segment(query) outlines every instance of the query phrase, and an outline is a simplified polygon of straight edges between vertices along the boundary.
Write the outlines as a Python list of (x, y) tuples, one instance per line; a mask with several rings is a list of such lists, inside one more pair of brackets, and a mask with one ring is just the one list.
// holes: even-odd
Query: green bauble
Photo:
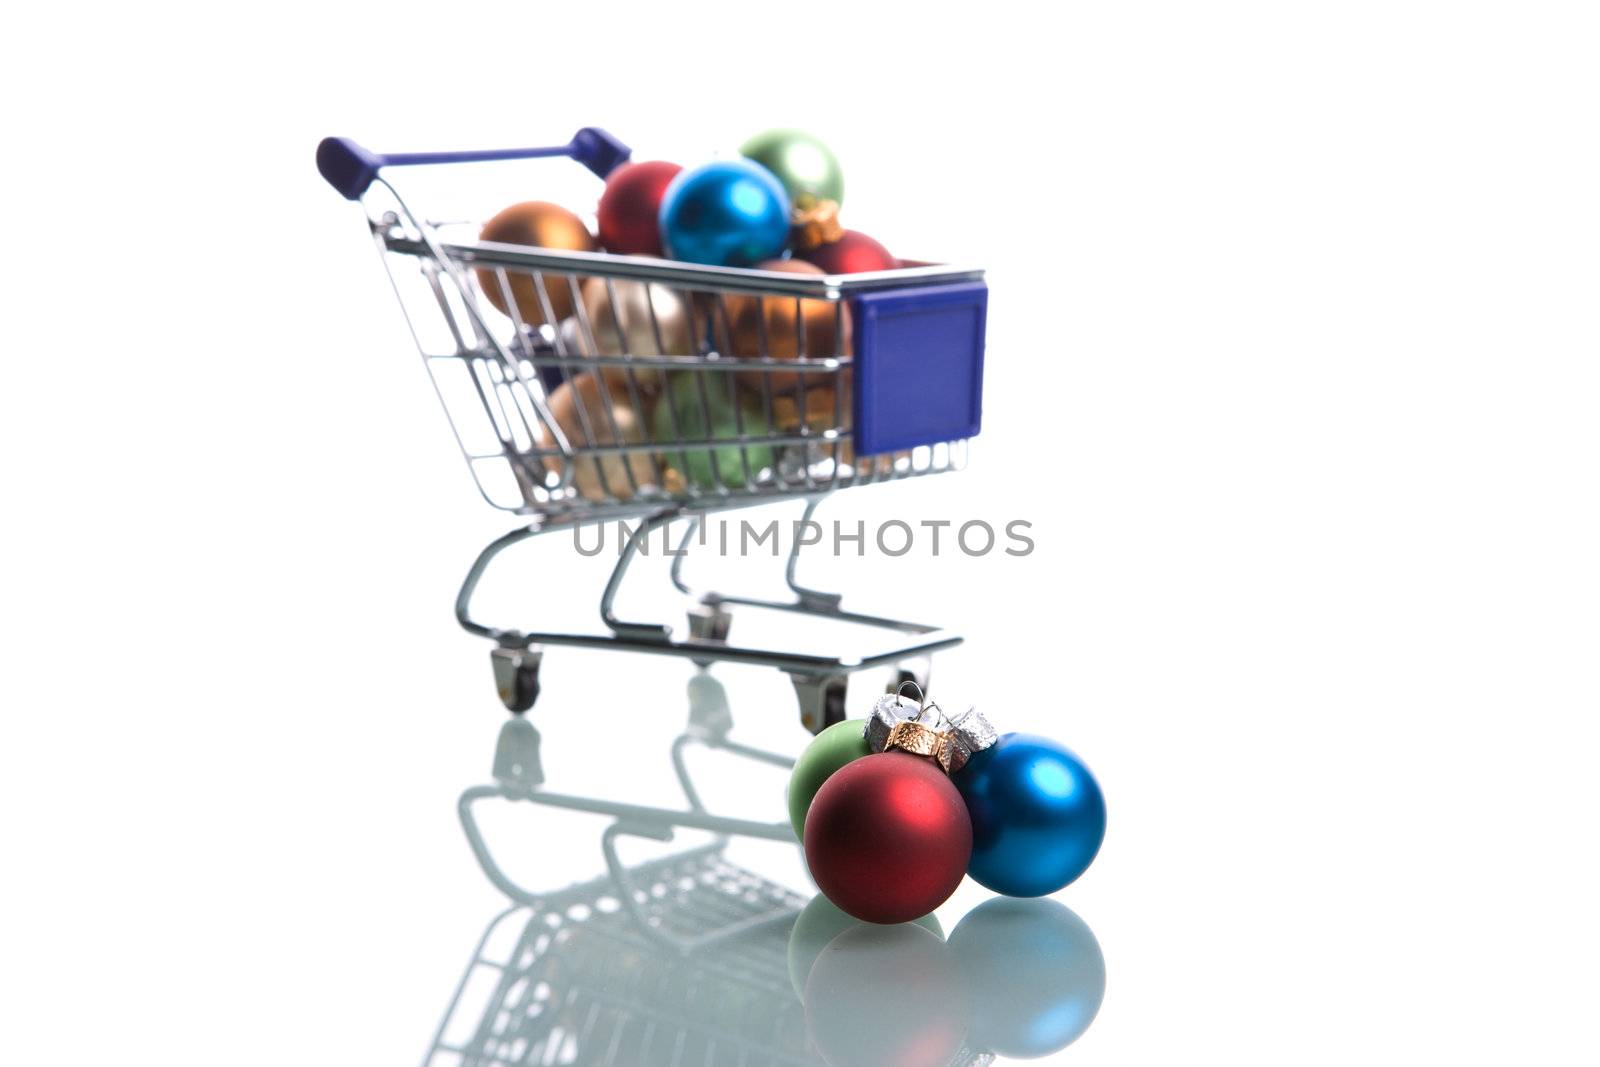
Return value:
[(771, 171), (783, 185), (795, 206), (806, 207), (819, 200), (830, 200), (842, 205), (844, 187), (842, 171), (836, 158), (828, 147), (810, 134), (794, 129), (774, 129), (759, 134), (746, 141), (740, 150), (742, 155)]
[(805, 820), (813, 797), (830, 776), (849, 762), (872, 753), (865, 736), (866, 719), (848, 719), (829, 726), (818, 734), (796, 760), (788, 788), (789, 815), (797, 838), (803, 841)]
[(694, 372), (670, 372), (666, 393), (656, 404), (652, 416), (652, 438), (662, 448), (662, 459), (696, 488), (709, 491), (721, 487), (744, 488), (747, 462), (751, 480), (757, 478), (762, 470), (776, 465), (774, 450), (768, 445), (676, 447), (678, 440), (703, 442), (736, 439), (741, 435), (761, 436), (766, 426), (760, 401), (754, 397), (729, 395), (737, 387), (732, 375)]
[[(787, 965), (792, 985), (797, 995), (803, 997), (806, 981), (817, 958), (825, 947), (837, 936), (844, 931), (864, 924), (842, 911), (819, 892), (801, 911), (790, 933), (787, 950)], [(940, 923), (932, 913), (914, 921), (943, 940), (945, 936)]]

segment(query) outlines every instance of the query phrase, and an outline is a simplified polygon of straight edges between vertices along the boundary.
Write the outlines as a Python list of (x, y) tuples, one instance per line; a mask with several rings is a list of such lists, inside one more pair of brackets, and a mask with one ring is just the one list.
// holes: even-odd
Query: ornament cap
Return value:
[(819, 200), (807, 194), (796, 198), (791, 214), (791, 244), (798, 251), (808, 251), (839, 240), (845, 233), (838, 219), (839, 207), (837, 201), (825, 199)]
[[(983, 715), (973, 708), (952, 722), (934, 703), (912, 703), (897, 692), (878, 698), (863, 734), (873, 752), (897, 750), (932, 759), (948, 775), (962, 769), (974, 754), (995, 744), (997, 734)], [(931, 725), (923, 720), (930, 712), (935, 716)]]

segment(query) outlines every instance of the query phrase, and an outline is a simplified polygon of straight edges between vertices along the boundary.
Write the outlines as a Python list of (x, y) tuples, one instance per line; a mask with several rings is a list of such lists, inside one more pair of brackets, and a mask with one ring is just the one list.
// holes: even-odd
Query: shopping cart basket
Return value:
[[(501, 700), (516, 713), (534, 704), (544, 646), (571, 645), (770, 665), (787, 671), (795, 681), (803, 724), (814, 732), (843, 717), (845, 682), (852, 671), (889, 664), (926, 685), (926, 656), (961, 639), (936, 627), (842, 610), (839, 596), (805, 588), (796, 579), (797, 538), (784, 571), (794, 600), (777, 601), (692, 590), (682, 579), (681, 560), (705, 514), (787, 498), (805, 501), (804, 522), (831, 491), (958, 469), (979, 426), (987, 291), (980, 271), (933, 265), (838, 276), (704, 266), (648, 258), (481, 242), (473, 225), (439, 223), (411, 210), (382, 172), (392, 167), (564, 156), (602, 177), (629, 158), (629, 148), (601, 129), (585, 128), (560, 147), (379, 156), (344, 138), (328, 138), (317, 147), (318, 170), (344, 197), (359, 201), (459, 443), (486, 501), (531, 520), (482, 550), (456, 598), (460, 625), (497, 643), (491, 656)], [(470, 601), (488, 565), (501, 551), (539, 533), (612, 518), (638, 521), (601, 596), (602, 633), (581, 634), (488, 626), (472, 618)], [(663, 625), (619, 620), (612, 607), (630, 562), (652, 533), (679, 519), (686, 530), (671, 573), (677, 588), (694, 597), (686, 637)], [(885, 635), (877, 643), (842, 654), (818, 655), (729, 643), (730, 606), (741, 604), (864, 623)]]

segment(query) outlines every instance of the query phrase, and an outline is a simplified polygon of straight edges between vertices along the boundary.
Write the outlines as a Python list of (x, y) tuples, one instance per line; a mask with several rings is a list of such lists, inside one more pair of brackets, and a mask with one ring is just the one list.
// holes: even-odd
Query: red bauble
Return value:
[(599, 240), (607, 251), (618, 254), (664, 255), (658, 221), (661, 200), (668, 184), (683, 169), (680, 165), (668, 162), (652, 161), (624, 164), (614, 170), (608, 178), (597, 209)]
[(931, 761), (902, 752), (890, 751), (858, 758), (828, 777), (813, 799), (805, 821), (804, 848), (808, 867), (819, 888), (838, 908), (863, 921), (884, 924), (904, 923), (928, 914), (949, 898), (962, 879), (971, 855), (972, 831), (966, 805), (947, 777)]
[(892, 269), (899, 267), (899, 260), (876, 240), (858, 231), (845, 230), (839, 240), (822, 245), (802, 253), (798, 257), (814, 264), (828, 274), (845, 274)]

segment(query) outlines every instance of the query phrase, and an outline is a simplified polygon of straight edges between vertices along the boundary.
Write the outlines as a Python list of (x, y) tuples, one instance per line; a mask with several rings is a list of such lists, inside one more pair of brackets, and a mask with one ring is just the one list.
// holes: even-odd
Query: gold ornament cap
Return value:
[[(895, 693), (882, 696), (875, 704), (863, 733), (872, 752), (896, 750), (931, 759), (950, 775), (964, 767), (973, 754), (996, 743), (997, 735), (986, 719), (974, 708), (954, 721), (949, 720), (937, 706), (914, 703)], [(923, 720), (931, 712), (934, 718), (932, 723)]]
[(791, 243), (796, 251), (803, 252), (840, 240), (844, 232), (838, 218), (839, 204), (832, 200), (815, 200), (807, 198), (803, 201), (797, 201), (791, 212)]

